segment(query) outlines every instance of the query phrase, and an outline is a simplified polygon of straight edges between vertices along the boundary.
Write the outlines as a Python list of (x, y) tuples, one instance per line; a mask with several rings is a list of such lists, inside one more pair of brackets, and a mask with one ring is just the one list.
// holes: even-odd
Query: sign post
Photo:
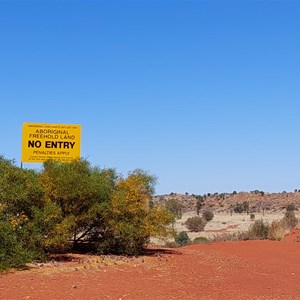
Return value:
[(63, 162), (69, 162), (75, 159), (80, 159), (80, 147), (81, 129), (81, 125), (75, 124), (57, 124), (35, 123), (30, 123), (24, 122), (22, 130), (22, 153), (21, 162), (43, 162), (49, 160), (57, 160)]

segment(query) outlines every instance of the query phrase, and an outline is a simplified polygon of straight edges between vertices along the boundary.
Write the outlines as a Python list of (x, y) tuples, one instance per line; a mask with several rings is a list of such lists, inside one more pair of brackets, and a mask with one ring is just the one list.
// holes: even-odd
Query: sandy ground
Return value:
[(55, 257), (53, 262), (43, 265), (33, 265), (30, 270), (6, 273), (0, 276), (0, 299), (14, 300), (23, 299), (63, 299), (67, 300), (98, 299), (195, 299), (300, 299), (300, 244), (295, 241), (300, 232), (294, 232), (283, 242), (267, 241), (248, 241), (187, 246), (187, 247), (166, 250), (156, 249), (150, 249), (148, 255), (135, 258), (109, 256), (109, 257), (69, 255), (64, 257)]
[[(180, 248), (166, 249), (157, 247), (149, 249), (146, 255), (138, 257), (80, 255), (71, 254), (60, 256), (54, 256), (52, 261), (45, 264), (30, 264), (28, 270), (8, 272), (0, 275), (0, 300), (39, 299), (48, 300), (110, 299), (122, 300), (127, 299), (209, 299), (300, 299), (300, 243), (296, 241), (300, 235), (300, 231), (296, 230), (287, 236), (282, 242), (270, 241), (250, 241), (215, 243), (188, 246)], [(201, 234), (196, 232), (196, 236), (208, 236), (216, 231), (223, 231), (246, 230), (251, 223), (250, 217), (246, 215), (221, 215), (216, 215)], [(284, 214), (259, 216), (270, 222), (275, 219), (281, 219)], [(181, 225), (190, 215), (185, 215), (183, 219), (176, 222), (179, 230)]]
[[(250, 216), (245, 213), (241, 214), (234, 214), (230, 215), (230, 213), (215, 213), (213, 220), (207, 223), (203, 232), (197, 232), (199, 233), (192, 232), (188, 232), (191, 239), (200, 236), (206, 237), (208, 238), (220, 233), (225, 232), (229, 233), (246, 231), (249, 227), (254, 221), (250, 220)], [(275, 213), (266, 213), (264, 214), (260, 213), (256, 213), (254, 220), (258, 220), (262, 219), (267, 222), (270, 223), (275, 220), (281, 220), (284, 216), (284, 212), (279, 212)], [(187, 227), (183, 223), (190, 217), (196, 216), (196, 213), (184, 213), (182, 219), (176, 220), (175, 228), (178, 232), (183, 231), (187, 231)]]
[[(219, 213), (215, 213), (213, 220), (209, 221), (202, 232), (189, 232), (187, 228), (184, 224), (186, 220), (190, 217), (196, 216), (195, 212), (184, 213), (181, 219), (177, 219), (174, 225), (174, 229), (179, 233), (179, 232), (183, 231), (187, 232), (191, 240), (193, 240), (197, 237), (201, 237), (212, 238), (217, 235), (224, 233), (231, 233), (247, 231), (253, 222), (261, 219), (270, 224), (276, 220), (281, 220), (284, 216), (284, 210), (283, 212), (269, 213), (256, 213), (254, 221), (250, 219), (250, 215), (245, 213), (241, 214)], [(174, 238), (158, 239), (154, 238), (150, 241), (154, 244), (160, 245), (164, 245), (168, 242), (174, 241)], [(300, 218), (300, 213), (296, 212), (297, 218)]]

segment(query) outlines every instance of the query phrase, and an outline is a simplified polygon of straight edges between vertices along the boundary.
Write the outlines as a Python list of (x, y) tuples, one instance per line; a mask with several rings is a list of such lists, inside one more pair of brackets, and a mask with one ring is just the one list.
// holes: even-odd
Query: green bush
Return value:
[(185, 232), (183, 231), (181, 232), (177, 235), (175, 237), (175, 241), (178, 245), (183, 246), (187, 244), (188, 244), (188, 243), (190, 240), (188, 234)]
[(268, 233), (269, 227), (268, 223), (264, 222), (261, 218), (261, 220), (256, 220), (250, 227), (247, 233), (250, 240), (251, 239), (267, 239), (268, 237)]
[(207, 222), (211, 221), (214, 217), (214, 216), (213, 212), (209, 210), (205, 210), (202, 214), (202, 216)]
[(194, 244), (202, 244), (207, 243), (210, 241), (205, 237), (199, 236), (201, 237), (196, 237), (193, 241)]
[(35, 258), (35, 253), (30, 251), (22, 241), (8, 220), (1, 218), (0, 223), (0, 270), (3, 270), (11, 268), (21, 268), (25, 266), (25, 263), (30, 261)]
[(201, 217), (196, 216), (194, 217), (188, 218), (184, 224), (185, 224), (190, 231), (195, 232), (199, 232), (204, 230), (206, 223), (207, 223), (205, 219)]

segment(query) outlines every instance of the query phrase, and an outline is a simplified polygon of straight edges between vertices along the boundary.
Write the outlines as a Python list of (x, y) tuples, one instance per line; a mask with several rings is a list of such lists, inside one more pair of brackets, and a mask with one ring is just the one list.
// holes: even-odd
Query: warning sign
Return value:
[(81, 125), (73, 124), (51, 124), (29, 123), (23, 123), (22, 138), (22, 153), (21, 162), (43, 162), (51, 159), (63, 162), (69, 162), (80, 157), (80, 147), (81, 129)]

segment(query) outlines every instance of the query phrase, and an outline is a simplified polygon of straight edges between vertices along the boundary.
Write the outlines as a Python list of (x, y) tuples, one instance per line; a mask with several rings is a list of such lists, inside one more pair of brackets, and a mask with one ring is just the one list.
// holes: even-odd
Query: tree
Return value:
[(127, 178), (120, 178), (117, 183), (108, 209), (104, 214), (106, 222), (106, 229), (102, 236), (102, 241), (99, 246), (99, 250), (103, 252), (110, 252), (130, 254), (139, 254), (147, 244), (151, 236), (166, 236), (170, 231), (165, 226), (173, 222), (174, 218), (164, 206), (150, 206), (149, 203), (153, 197), (156, 178), (141, 170), (136, 170), (128, 174)]
[(14, 165), (14, 161), (5, 159), (3, 156), (0, 156), (0, 238), (1, 242), (0, 249), (0, 268), (18, 267), (31, 259), (40, 257), (40, 251), (36, 251), (35, 237), (33, 232), (27, 233), (26, 227), (32, 222), (35, 210), (40, 209), (44, 204), (43, 196), (44, 194), (43, 190), (39, 183), (39, 174), (32, 170), (21, 169)]
[(15, 166), (13, 161), (4, 159), (4, 157), (0, 156), (0, 204), (5, 214), (16, 222), (17, 222), (16, 218), (23, 216), (26, 218), (32, 218), (32, 207), (41, 207), (43, 204), (43, 197), (44, 193), (42, 187), (40, 186), (38, 173), (32, 170), (21, 169)]
[(197, 200), (196, 203), (196, 210), (198, 216), (200, 213), (201, 208), (203, 207), (204, 197), (200, 196), (202, 195), (198, 195), (196, 196), (195, 196)]
[[(55, 226), (58, 232), (52, 231), (52, 238), (55, 239), (59, 231), (63, 228), (65, 236), (69, 235), (69, 239), (73, 239), (73, 247), (77, 247), (78, 242), (85, 240), (91, 240), (100, 235), (105, 229), (104, 212), (108, 207), (110, 199), (114, 191), (117, 178), (114, 170), (110, 169), (106, 169), (102, 170), (96, 167), (91, 167), (89, 161), (83, 160), (75, 160), (69, 163), (65, 163), (50, 161), (44, 163), (44, 167), (40, 177), (41, 183), (45, 191), (45, 201), (52, 204), (53, 217), (60, 226)], [(53, 210), (56, 206), (56, 212)], [(49, 235), (47, 241), (49, 244)]]
[(166, 207), (169, 212), (174, 215), (177, 219), (181, 219), (182, 217), (182, 212), (183, 206), (180, 202), (175, 199), (171, 199), (166, 202)]

